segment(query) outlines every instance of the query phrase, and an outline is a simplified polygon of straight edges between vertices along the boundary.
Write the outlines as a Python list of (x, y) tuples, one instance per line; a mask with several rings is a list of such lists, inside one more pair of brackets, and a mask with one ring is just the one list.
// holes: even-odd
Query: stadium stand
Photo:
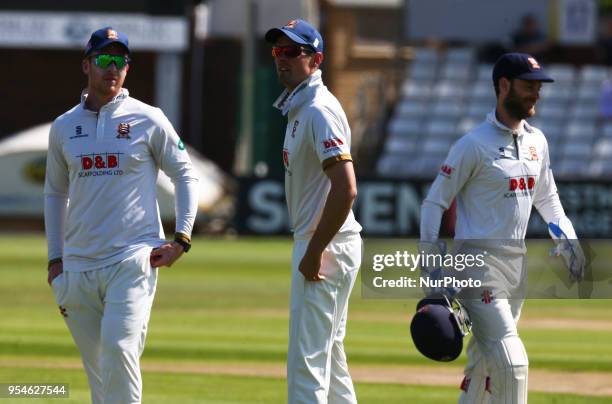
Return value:
[[(419, 178), (430, 179), (434, 177), (454, 141), (480, 123), (495, 106), (495, 95), (491, 80), (492, 65), (479, 63), (474, 48), (449, 48), (446, 52), (428, 48), (416, 48), (413, 60), (407, 68), (399, 99), (387, 126), (384, 148), (376, 168), (379, 175), (398, 178)], [(566, 179), (593, 179), (612, 174), (612, 122), (602, 117), (600, 111), (600, 100), (603, 83), (612, 77), (612, 71), (605, 66), (589, 65), (578, 67), (568, 64), (550, 64), (545, 67), (556, 83), (543, 86), (536, 116), (530, 120), (533, 125), (541, 129), (548, 139), (553, 169), (557, 178)]]

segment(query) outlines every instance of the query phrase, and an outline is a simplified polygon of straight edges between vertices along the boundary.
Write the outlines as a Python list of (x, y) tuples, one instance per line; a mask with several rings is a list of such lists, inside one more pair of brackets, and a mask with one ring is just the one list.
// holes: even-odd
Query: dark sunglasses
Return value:
[(276, 46), (272, 47), (272, 57), (280, 57), (282, 56), (286, 58), (296, 58), (304, 53), (308, 55), (314, 53), (310, 50), (301, 46), (295, 45), (290, 45), (286, 46)]
[(95, 65), (101, 68), (105, 69), (109, 67), (113, 62), (118, 70), (122, 70), (130, 61), (129, 57), (122, 55), (98, 54), (93, 56)]

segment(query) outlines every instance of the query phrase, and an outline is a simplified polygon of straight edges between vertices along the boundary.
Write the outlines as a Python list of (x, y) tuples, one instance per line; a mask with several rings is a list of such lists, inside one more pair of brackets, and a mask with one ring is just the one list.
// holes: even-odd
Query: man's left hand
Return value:
[(153, 249), (150, 255), (150, 262), (151, 266), (155, 268), (165, 266), (169, 267), (173, 265), (176, 260), (183, 254), (183, 247), (179, 244), (175, 242), (171, 242), (163, 245), (157, 248)]
[(548, 223), (549, 232), (557, 246), (549, 252), (551, 256), (560, 256), (564, 261), (570, 274), (570, 279), (572, 282), (581, 281), (584, 277), (586, 262), (586, 258), (570, 221), (566, 218), (562, 218), (556, 223)]
[(319, 273), (321, 265), (321, 253), (313, 253), (307, 250), (299, 265), (299, 270), (307, 281), (320, 281), (326, 278)]
[(560, 241), (555, 248), (551, 250), (550, 255), (553, 256), (560, 256), (563, 260), (570, 274), (570, 280), (573, 282), (579, 282), (583, 280), (585, 271), (586, 261), (584, 253), (578, 240), (568, 240)]

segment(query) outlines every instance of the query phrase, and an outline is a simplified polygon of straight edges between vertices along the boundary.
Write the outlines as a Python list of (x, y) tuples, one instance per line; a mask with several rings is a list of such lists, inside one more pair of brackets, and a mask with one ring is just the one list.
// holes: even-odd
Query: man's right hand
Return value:
[[(442, 281), (445, 275), (444, 269), (442, 264), (446, 254), (446, 243), (442, 240), (438, 240), (434, 242), (421, 241), (418, 245), (419, 253), (421, 257), (420, 276), (430, 282)], [(434, 294), (444, 294), (451, 300), (460, 290), (452, 287), (444, 287), (440, 286), (432, 287), (423, 286), (422, 289), (426, 296)]]
[(59, 262), (52, 264), (48, 269), (48, 284), (51, 285), (52, 281), (63, 272), (63, 264), (60, 262)]

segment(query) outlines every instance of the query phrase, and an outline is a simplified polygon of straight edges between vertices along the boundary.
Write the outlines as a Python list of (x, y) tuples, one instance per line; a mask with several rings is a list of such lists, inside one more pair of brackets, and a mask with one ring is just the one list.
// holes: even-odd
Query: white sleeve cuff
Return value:
[(198, 180), (195, 178), (184, 178), (175, 181), (175, 208), (176, 224), (175, 231), (181, 233), (191, 236), (195, 220), (198, 207), (198, 195), (199, 191), (198, 186)]
[(45, 194), (44, 207), (45, 227), (48, 249), (48, 258), (49, 260), (63, 257), (64, 232), (68, 200), (66, 196), (53, 195)]

